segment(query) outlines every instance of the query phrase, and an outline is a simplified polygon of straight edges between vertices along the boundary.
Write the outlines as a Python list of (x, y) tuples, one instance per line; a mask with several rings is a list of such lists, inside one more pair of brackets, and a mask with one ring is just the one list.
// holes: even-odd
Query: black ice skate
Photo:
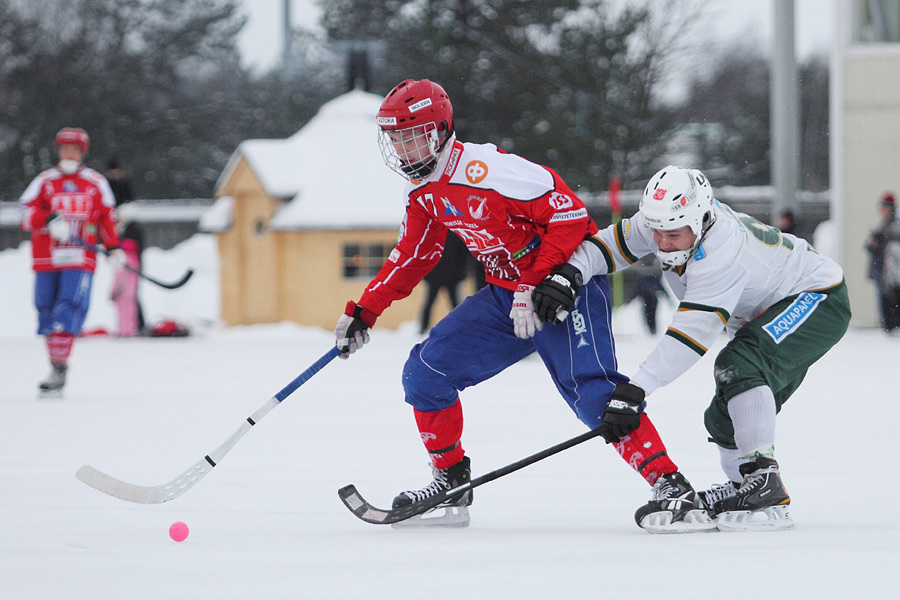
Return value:
[(52, 368), (50, 373), (46, 379), (39, 383), (39, 389), (41, 396), (45, 397), (60, 396), (66, 381), (67, 365), (59, 363), (52, 363)]
[[(450, 499), (424, 514), (392, 524), (392, 527), (400, 528), (423, 526), (467, 527), (470, 521), (468, 507), (472, 502), (474, 493), (470, 490)], [(392, 505), (394, 509), (427, 499), (443, 491), (451, 489), (471, 481), (470, 459), (466, 455), (460, 462), (446, 469), (438, 469), (432, 465), (433, 479), (431, 483), (422, 489), (402, 492), (394, 498)]]
[(744, 477), (741, 485), (734, 495), (717, 501), (714, 506), (719, 529), (725, 531), (744, 531), (751, 530), (762, 531), (792, 529), (795, 525), (789, 513), (790, 497), (781, 480), (778, 464), (773, 458), (757, 457), (751, 462), (740, 465), (740, 472)]
[(651, 500), (635, 512), (635, 521), (640, 527), (651, 533), (683, 533), (716, 529), (716, 525), (700, 504), (695, 491), (681, 473), (676, 471), (659, 478), (653, 487)]
[(716, 518), (715, 507), (716, 502), (729, 498), (735, 495), (740, 487), (739, 483), (729, 481), (724, 484), (713, 484), (711, 489), (697, 492), (698, 499), (701, 505), (708, 513), (711, 518)]

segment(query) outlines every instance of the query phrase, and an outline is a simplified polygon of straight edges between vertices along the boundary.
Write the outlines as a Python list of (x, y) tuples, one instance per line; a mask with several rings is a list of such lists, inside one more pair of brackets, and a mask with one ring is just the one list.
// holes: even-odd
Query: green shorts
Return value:
[(735, 449), (734, 429), (726, 406), (732, 397), (756, 387), (767, 386), (774, 392), (777, 413), (802, 382), (809, 368), (841, 339), (848, 327), (851, 314), (846, 283), (842, 283), (821, 292), (806, 292), (785, 298), (740, 328), (734, 337), (718, 355), (715, 362), (716, 393), (704, 416), (705, 424), (711, 441), (724, 448)]

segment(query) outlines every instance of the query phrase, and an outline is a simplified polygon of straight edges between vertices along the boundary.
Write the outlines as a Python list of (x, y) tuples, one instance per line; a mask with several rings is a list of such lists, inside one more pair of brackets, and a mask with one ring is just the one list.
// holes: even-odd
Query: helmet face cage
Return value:
[(692, 257), (699, 245), (703, 234), (712, 224), (715, 218), (712, 189), (704, 174), (700, 170), (669, 166), (656, 173), (647, 184), (642, 197), (639, 209), (648, 228), (665, 231), (678, 229), (685, 226), (689, 227), (696, 238), (691, 248), (683, 251), (666, 252), (658, 251), (657, 256), (662, 263), (669, 266), (680, 266)]
[(384, 160), (388, 167), (410, 180), (420, 180), (428, 176), (435, 169), (441, 148), (437, 125), (432, 122), (405, 129), (389, 131), (384, 129), (379, 129), (378, 143)]
[(86, 130), (79, 128), (65, 127), (58, 132), (55, 141), (55, 147), (58, 149), (60, 145), (67, 144), (75, 145), (81, 148), (83, 154), (88, 152), (90, 140)]

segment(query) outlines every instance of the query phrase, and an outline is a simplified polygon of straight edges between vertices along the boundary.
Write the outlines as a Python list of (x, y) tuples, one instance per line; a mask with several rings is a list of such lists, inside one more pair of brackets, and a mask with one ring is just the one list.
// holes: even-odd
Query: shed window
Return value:
[(343, 269), (343, 277), (348, 279), (353, 278), (371, 278), (375, 276), (383, 265), (393, 248), (393, 244), (373, 243), (371, 244), (344, 244), (343, 249), (342, 265)]
[(900, 42), (900, 0), (855, 0), (853, 4), (853, 41), (865, 43), (895, 43)]

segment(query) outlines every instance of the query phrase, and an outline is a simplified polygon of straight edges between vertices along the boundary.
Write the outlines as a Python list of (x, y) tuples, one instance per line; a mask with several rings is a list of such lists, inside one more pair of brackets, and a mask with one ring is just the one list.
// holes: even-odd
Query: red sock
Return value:
[(677, 471), (677, 467), (668, 456), (667, 451), (657, 431), (647, 415), (642, 413), (640, 427), (614, 445), (620, 456), (652, 486), (660, 476)]
[(430, 454), (434, 466), (441, 469), (446, 469), (463, 459), (464, 453), (460, 440), (463, 428), (463, 415), (460, 401), (458, 399), (455, 404), (445, 409), (434, 412), (424, 412), (413, 409), (423, 443)]
[(51, 363), (56, 364), (67, 365), (69, 357), (74, 341), (74, 336), (68, 333), (62, 332), (54, 332), (46, 337), (48, 351)]

